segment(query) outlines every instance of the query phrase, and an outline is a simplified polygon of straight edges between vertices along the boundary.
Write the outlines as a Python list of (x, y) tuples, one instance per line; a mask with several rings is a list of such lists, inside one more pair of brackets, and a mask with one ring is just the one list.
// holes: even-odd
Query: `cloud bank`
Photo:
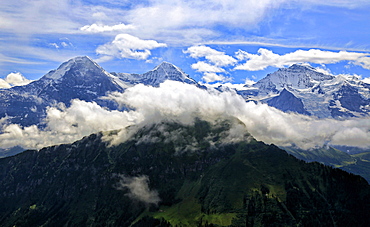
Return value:
[[(327, 145), (346, 145), (366, 148), (370, 148), (370, 118), (359, 118), (343, 120), (325, 119), (319, 119), (302, 115), (282, 112), (265, 104), (247, 102), (233, 91), (223, 92), (200, 89), (195, 86), (174, 81), (166, 81), (158, 87), (147, 86), (140, 84), (127, 89), (124, 93), (113, 93), (107, 98), (115, 101), (122, 106), (130, 106), (132, 111), (109, 111), (94, 103), (90, 103), (78, 100), (74, 100), (69, 108), (61, 107), (53, 107), (48, 109), (45, 121), (47, 125), (46, 129), (41, 130), (34, 126), (23, 128), (17, 125), (7, 125), (3, 119), (3, 134), (0, 134), (1, 147), (5, 148), (18, 145), (28, 148), (41, 148), (49, 145), (72, 142), (94, 132), (120, 129), (134, 125), (138, 126), (150, 124), (167, 120), (179, 122), (185, 124), (193, 124), (195, 117), (212, 122), (219, 119), (237, 118), (245, 124), (245, 130), (258, 140), (269, 144), (273, 143), (279, 146), (295, 146), (305, 149), (320, 147)], [(128, 130), (122, 130), (107, 139), (114, 145), (126, 141), (133, 133)]]
[(236, 57), (241, 61), (246, 60), (246, 62), (242, 64), (237, 65), (234, 69), (241, 70), (256, 71), (265, 69), (269, 66), (278, 67), (278, 68), (298, 63), (303, 63), (307, 62), (319, 64), (324, 64), (337, 63), (343, 61), (350, 61), (366, 69), (370, 69), (370, 53), (351, 52), (343, 51), (336, 52), (319, 50), (317, 49), (304, 50), (300, 50), (282, 55), (276, 54), (269, 50), (260, 47), (257, 54), (252, 54), (242, 50), (240, 50), (236, 53)]
[(123, 128), (141, 121), (138, 117), (135, 112), (130, 112), (110, 111), (92, 102), (91, 103), (79, 100), (73, 100), (70, 107), (66, 108), (62, 103), (57, 107), (51, 107), (47, 109), (47, 117), (45, 118), (46, 128), (41, 130), (35, 125), (27, 127), (22, 127), (19, 125), (6, 123), (6, 118), (0, 119), (0, 126), (2, 134), (0, 134), (0, 148), (7, 148), (19, 145), (27, 149), (40, 149), (47, 146), (65, 143), (70, 143), (90, 134), (102, 131), (116, 130)]

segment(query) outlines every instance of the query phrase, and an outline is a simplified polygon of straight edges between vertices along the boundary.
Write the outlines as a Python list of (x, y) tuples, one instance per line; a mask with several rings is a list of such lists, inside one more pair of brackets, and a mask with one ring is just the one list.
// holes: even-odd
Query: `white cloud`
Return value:
[(75, 19), (82, 16), (84, 14), (89, 12), (88, 8), (81, 5), (78, 7), (67, 0), (61, 0), (57, 2), (52, 2), (44, 0), (32, 1), (21, 0), (17, 1), (5, 0), (1, 2), (2, 7), (0, 19), (2, 21), (6, 21), (6, 23), (0, 23), (0, 30), (7, 32), (13, 32), (18, 35), (23, 34), (45, 34), (57, 32), (58, 33), (70, 33), (78, 26), (78, 22)]
[(17, 72), (15, 73), (11, 73), (6, 76), (5, 79), (0, 79), (0, 88), (9, 88), (15, 86), (21, 86), (29, 84), (33, 80), (29, 80), (24, 77), (21, 73)]
[(243, 85), (249, 85), (249, 86), (254, 84), (257, 82), (248, 78), (245, 79), (245, 84)]
[(203, 45), (199, 46), (190, 46), (187, 50), (182, 52), (189, 54), (193, 58), (197, 59), (201, 58), (205, 58), (207, 62), (203, 61), (199, 61), (191, 65), (192, 68), (200, 72), (204, 72), (204, 76), (202, 78), (205, 82), (209, 83), (217, 81), (227, 81), (231, 79), (221, 75), (215, 73), (224, 73), (225, 71), (223, 67), (237, 63), (237, 60), (230, 56), (224, 53)]
[(193, 58), (203, 58), (203, 57), (216, 66), (222, 67), (223, 66), (233, 65), (233, 64), (237, 63), (237, 60), (230, 56), (224, 53), (203, 45), (199, 45), (201, 46), (193, 46), (188, 48), (184, 53), (191, 54), (189, 55)]
[(147, 59), (151, 54), (150, 50), (161, 47), (165, 47), (168, 46), (164, 43), (159, 43), (154, 40), (143, 40), (131, 35), (127, 34), (118, 34), (112, 42), (99, 46), (96, 50), (97, 53), (101, 55), (113, 57), (120, 58), (125, 58), (143, 60)]
[[(363, 144), (363, 141), (369, 141), (370, 135), (369, 126), (370, 128), (369, 119), (365, 119), (367, 120), (360, 120), (354, 121), (350, 123), (348, 121), (349, 127), (343, 127), (343, 129), (335, 133), (332, 138), (331, 143), (336, 144), (334, 145), (352, 146), (356, 147), (360, 144)], [(366, 125), (360, 125), (361, 123)]]
[(368, 57), (370, 55), (369, 53), (366, 55), (367, 57), (361, 57), (355, 60), (354, 63), (355, 64), (360, 66), (366, 69), (370, 69), (370, 57)]
[(11, 85), (4, 80), (5, 79), (0, 79), (0, 89), (3, 88), (11, 88)]
[(158, 192), (154, 190), (150, 190), (149, 185), (149, 177), (145, 175), (140, 176), (136, 177), (130, 177), (122, 175), (120, 175), (119, 174), (120, 180), (116, 186), (117, 190), (127, 190), (127, 188), (129, 192), (126, 195), (131, 198), (137, 200), (138, 200), (147, 204), (153, 204), (157, 205), (160, 201), (160, 199), (158, 195)]
[(362, 81), (366, 83), (370, 84), (370, 77), (366, 77), (368, 78), (364, 78)]
[(196, 70), (200, 72), (205, 72), (216, 73), (225, 72), (225, 70), (224, 69), (207, 63), (202, 61), (200, 61), (191, 65), (191, 68)]
[(198, 1), (194, 0), (182, 1), (162, 0), (164, 1), (153, 0), (149, 0), (147, 5), (143, 5), (128, 12), (127, 16), (127, 20), (131, 23), (147, 29), (147, 32), (154, 33), (159, 33), (159, 31), (167, 30), (177, 28), (200, 27), (211, 27), (215, 25), (222, 25), (232, 27), (246, 27), (254, 24), (262, 19), (266, 12), (277, 7), (282, 3), (287, 2), (286, 0), (263, 0), (259, 1), (251, 0), (244, 1), (232, 0), (227, 1), (221, 0), (212, 0)]
[(324, 64), (337, 63), (343, 61), (350, 61), (356, 64), (360, 65), (365, 68), (369, 68), (370, 66), (369, 53), (350, 52), (344, 51), (335, 52), (329, 51), (325, 51), (317, 49), (304, 50), (300, 50), (282, 55), (276, 54), (269, 50), (262, 48), (258, 49), (258, 54), (253, 54), (240, 50), (236, 52), (236, 56), (240, 61), (245, 60), (247, 61), (242, 64), (237, 65), (234, 69), (243, 70), (247, 70), (252, 71), (263, 70), (269, 66), (280, 67), (288, 66), (297, 63), (308, 63)]
[(211, 55), (224, 55), (224, 53), (211, 48), (203, 45), (199, 45), (201, 46), (193, 46), (188, 48), (184, 53), (188, 53), (193, 58), (198, 58), (205, 57)]
[(55, 47), (57, 49), (59, 49), (59, 45), (56, 43), (51, 43), (48, 45)]
[(1, 148), (7, 148), (19, 145), (25, 148), (40, 149), (47, 146), (64, 143), (70, 143), (90, 134), (101, 131), (117, 130), (136, 123), (142, 121), (135, 113), (114, 111), (110, 111), (96, 104), (78, 100), (73, 100), (69, 108), (64, 107), (64, 105), (59, 105), (59, 107), (50, 107), (47, 111), (47, 116), (45, 120), (47, 127), (42, 130), (36, 126), (24, 127), (14, 124), (7, 125), (6, 121), (2, 123), (2, 127), (3, 134), (0, 134)]
[(95, 33), (114, 32), (126, 32), (134, 29), (135, 27), (132, 25), (127, 25), (122, 23), (115, 25), (112, 26), (100, 24), (93, 23), (95, 24), (90, 25), (86, 25), (80, 28), (80, 30), (89, 33)]
[(214, 73), (210, 72), (206, 72), (202, 78), (206, 83), (210, 83), (218, 81), (226, 81), (229, 79), (221, 75)]

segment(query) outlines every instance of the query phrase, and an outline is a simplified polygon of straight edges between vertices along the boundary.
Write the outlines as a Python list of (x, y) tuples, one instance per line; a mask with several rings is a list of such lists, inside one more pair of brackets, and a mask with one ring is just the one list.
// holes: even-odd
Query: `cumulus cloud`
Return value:
[(203, 77), (202, 78), (206, 83), (210, 83), (214, 82), (219, 81), (223, 82), (228, 80), (230, 79), (222, 75), (216, 74), (218, 73), (209, 72), (205, 72)]
[(11, 85), (10, 84), (5, 81), (7, 80), (1, 79), (0, 80), (0, 89), (3, 88), (11, 88)]
[(226, 71), (222, 68), (218, 67), (214, 65), (212, 65), (202, 61), (199, 61), (199, 62), (192, 64), (191, 67), (196, 70), (200, 72), (211, 72), (213, 73), (224, 72)]
[(149, 185), (149, 177), (145, 175), (134, 177), (130, 177), (122, 175), (119, 175), (120, 179), (120, 180), (116, 186), (117, 190), (128, 190), (127, 196), (135, 200), (138, 200), (147, 204), (153, 204), (157, 205), (160, 201), (161, 200), (158, 195), (158, 192), (154, 190), (150, 190)]
[(203, 57), (209, 61), (211, 63), (217, 66), (224, 66), (236, 64), (237, 60), (230, 56), (224, 53), (203, 45), (199, 45), (201, 46), (194, 46), (190, 47), (185, 51), (183, 52), (188, 54), (193, 58), (203, 58)]
[(24, 77), (21, 73), (17, 72), (15, 73), (11, 73), (6, 76), (5, 79), (0, 79), (0, 88), (9, 88), (15, 86), (21, 86), (29, 84), (33, 80), (29, 80)]
[(368, 78), (364, 78), (362, 81), (366, 83), (370, 84), (370, 77), (366, 77)]
[[(164, 120), (179, 122), (186, 125), (193, 124), (196, 117), (207, 121), (214, 122), (218, 119), (236, 118), (245, 124), (245, 130), (258, 140), (268, 143), (273, 143), (279, 146), (295, 146), (305, 149), (320, 147), (326, 145), (347, 145), (365, 148), (370, 148), (370, 118), (360, 118), (343, 120), (327, 119), (317, 119), (313, 117), (290, 113), (285, 113), (262, 103), (247, 102), (232, 90), (222, 92), (212, 89), (201, 89), (195, 86), (174, 81), (166, 81), (158, 87), (146, 86), (142, 84), (129, 88), (123, 93), (112, 93), (106, 98), (117, 102), (121, 106), (130, 106), (132, 111), (109, 111), (94, 103), (90, 103), (78, 100), (74, 100), (69, 108), (62, 106), (48, 108), (46, 121), (47, 127), (42, 130), (34, 126), (23, 128), (17, 125), (6, 125), (6, 121), (1, 121), (3, 125), (0, 139), (2, 148), (20, 145), (26, 148), (41, 148), (45, 146), (62, 143), (68, 143), (95, 132), (121, 129), (130, 126), (127, 130), (119, 130), (116, 134), (104, 134), (104, 139), (114, 145), (124, 142), (141, 126), (160, 122)], [(240, 132), (240, 126), (236, 132)]]
[(203, 58), (208, 62), (203, 61), (199, 61), (191, 65), (192, 68), (200, 72), (204, 72), (204, 76), (202, 79), (207, 83), (218, 81), (226, 81), (230, 79), (225, 77), (226, 76), (215, 74), (218, 73), (224, 73), (225, 71), (224, 66), (234, 65), (238, 61), (234, 58), (224, 53), (203, 45), (193, 46), (182, 52), (191, 55), (189, 56), (196, 59)]
[(370, 59), (369, 55), (370, 55), (368, 52), (367, 57), (361, 57), (355, 60), (354, 63), (355, 64), (360, 66), (366, 69), (370, 69)]
[(151, 54), (150, 50), (161, 47), (164, 47), (168, 46), (164, 43), (159, 43), (154, 40), (143, 40), (131, 35), (127, 34), (118, 34), (112, 42), (99, 46), (96, 50), (96, 52), (104, 57), (109, 56), (109, 57), (124, 58), (143, 60), (147, 59)]
[(95, 24), (87, 25), (86, 25), (80, 28), (81, 31), (89, 33), (95, 33), (114, 32), (122, 32), (132, 30), (135, 28), (133, 25), (127, 25), (122, 23), (110, 26), (108, 25), (99, 24), (93, 23)]
[(349, 61), (361, 66), (365, 68), (370, 68), (370, 53), (351, 52), (343, 51), (336, 52), (319, 50), (320, 49), (300, 50), (282, 55), (274, 53), (270, 50), (260, 48), (257, 54), (252, 54), (242, 50), (236, 51), (236, 56), (240, 61), (245, 60), (247, 61), (242, 64), (237, 65), (234, 69), (241, 70), (245, 70), (252, 71), (263, 70), (269, 66), (280, 67), (289, 66), (296, 63), (307, 63), (307, 62), (319, 64), (324, 64), (337, 63), (343, 61)]

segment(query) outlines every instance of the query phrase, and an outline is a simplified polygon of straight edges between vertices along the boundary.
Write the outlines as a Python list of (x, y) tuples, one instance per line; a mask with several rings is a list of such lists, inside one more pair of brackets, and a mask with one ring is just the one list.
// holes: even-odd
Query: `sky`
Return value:
[(365, 79), (370, 76), (370, 0), (230, 0), (141, 0), (135, 1), (123, 0), (119, 1), (109, 0), (59, 0), (55, 1), (39, 0), (1, 0), (0, 8), (0, 83), (10, 86), (38, 79), (49, 71), (55, 69), (63, 62), (77, 56), (89, 56), (110, 72), (145, 73), (164, 61), (170, 62), (180, 67), (195, 80), (205, 83), (244, 83), (251, 80), (258, 80), (281, 67), (287, 67), (295, 63), (308, 63), (334, 74), (356, 74)]

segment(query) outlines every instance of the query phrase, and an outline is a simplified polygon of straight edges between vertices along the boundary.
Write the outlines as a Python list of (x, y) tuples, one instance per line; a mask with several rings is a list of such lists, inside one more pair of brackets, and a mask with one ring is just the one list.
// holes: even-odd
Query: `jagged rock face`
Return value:
[(171, 80), (176, 81), (197, 85), (196, 81), (192, 79), (179, 68), (172, 64), (167, 62), (163, 62), (152, 70), (146, 73), (142, 74), (115, 73), (112, 74), (116, 76), (127, 83), (132, 85), (139, 84), (149, 85), (151, 86), (158, 87), (160, 83), (162, 83), (167, 80)]
[[(369, 85), (360, 81), (359, 78), (340, 75), (335, 76), (322, 73), (309, 66), (301, 65), (292, 65), (291, 67), (279, 70), (265, 77), (252, 86), (237, 92), (249, 100), (261, 100), (283, 111), (291, 111), (315, 116), (321, 118), (327, 118), (368, 116), (370, 112), (369, 102), (370, 96), (369, 89)], [(281, 96), (283, 89), (292, 94), (297, 99), (292, 99), (292, 96)]]
[[(270, 225), (293, 226), (297, 225), (312, 226), (369, 226), (370, 220), (367, 214), (370, 210), (370, 187), (363, 178), (316, 163), (309, 164), (298, 160), (273, 145), (268, 146), (251, 138), (232, 143), (221, 142), (218, 138), (223, 138), (235, 123), (228, 121), (221, 121), (216, 124), (196, 120), (194, 125), (186, 126), (175, 123), (163, 123), (142, 128), (124, 143), (114, 147), (108, 147), (106, 142), (102, 142), (102, 134), (92, 135), (72, 144), (49, 147), (38, 151), (27, 151), (16, 156), (0, 159), (0, 221), (3, 226), (108, 226), (152, 226), (159, 223), (182, 226), (197, 226), (220, 225), (227, 226)], [(144, 202), (145, 197), (140, 199), (128, 181), (122, 182), (121, 174), (130, 179), (146, 176), (147, 188), (140, 187), (139, 191), (156, 192), (160, 202)], [(180, 149), (190, 141), (197, 141), (191, 149)]]
[(276, 108), (281, 110), (285, 112), (294, 112), (307, 115), (311, 115), (309, 112), (304, 109), (304, 106), (301, 100), (296, 97), (291, 93), (285, 89), (283, 89), (283, 91), (278, 95), (280, 96), (276, 96), (268, 101), (267, 100), (268, 105)]

